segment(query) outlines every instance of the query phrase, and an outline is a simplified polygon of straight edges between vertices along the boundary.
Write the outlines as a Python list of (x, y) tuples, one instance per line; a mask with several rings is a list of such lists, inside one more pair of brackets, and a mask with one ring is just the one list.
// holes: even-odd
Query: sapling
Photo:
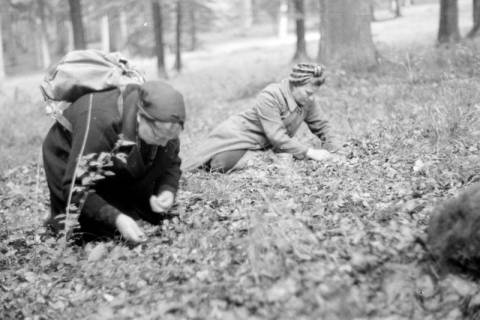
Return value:
[[(79, 227), (78, 222), (79, 215), (82, 209), (83, 205), (88, 193), (92, 191), (97, 182), (115, 174), (112, 170), (114, 166), (114, 161), (126, 165), (127, 159), (127, 154), (123, 151), (133, 146), (135, 142), (127, 140), (126, 141), (121, 133), (113, 149), (109, 152), (91, 153), (80, 157), (75, 172), (71, 191), (71, 195), (67, 204), (67, 213), (64, 217), (65, 230), (64, 228), (66, 240), (73, 231)], [(76, 202), (71, 200), (76, 198)]]

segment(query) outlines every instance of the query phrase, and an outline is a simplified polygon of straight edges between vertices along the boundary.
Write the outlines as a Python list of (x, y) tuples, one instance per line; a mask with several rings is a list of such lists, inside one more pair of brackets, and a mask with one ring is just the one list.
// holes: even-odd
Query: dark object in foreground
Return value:
[(428, 228), (428, 236), (427, 245), (434, 259), (437, 261), (441, 271), (466, 271), (480, 276), (480, 184), (476, 184), (468, 188), (456, 197), (449, 200), (440, 205), (436, 210), (430, 221)]

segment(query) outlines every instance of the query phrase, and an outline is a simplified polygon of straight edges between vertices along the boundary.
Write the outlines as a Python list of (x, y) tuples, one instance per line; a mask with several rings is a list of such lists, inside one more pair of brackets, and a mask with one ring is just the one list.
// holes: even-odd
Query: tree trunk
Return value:
[(155, 42), (155, 51), (157, 58), (157, 68), (158, 76), (162, 78), (167, 78), (167, 74), (165, 66), (165, 56), (163, 36), (163, 28), (162, 5), (160, 0), (151, 0), (152, 11), (154, 28)]
[(473, 0), (473, 26), (472, 28), (467, 35), (467, 37), (472, 38), (476, 37), (480, 28), (480, 0)]
[(47, 24), (45, 10), (45, 5), (44, 0), (37, 0), (38, 9), (38, 13), (40, 29), (40, 40), (42, 59), (42, 65), (45, 69), (49, 67), (51, 63), (51, 58), (50, 54), (48, 37)]
[(401, 17), (401, 11), (400, 0), (393, 0), (392, 3), (393, 11), (395, 15), (395, 17)]
[(128, 39), (128, 28), (127, 17), (125, 11), (122, 9), (120, 9), (119, 16), (119, 27), (120, 33), (118, 46), (117, 50), (123, 50), (126, 48)]
[(176, 31), (175, 36), (176, 34), (175, 49), (175, 66), (174, 66), (177, 71), (179, 71), (182, 69), (181, 50), (181, 39), (182, 11), (182, 0), (177, 0), (176, 5)]
[(0, 5), (0, 9), (2, 9), (0, 12), (0, 79), (4, 79), (6, 75), (5, 70), (5, 65), (3, 52), (4, 52), (3, 48), (2, 29), (2, 16), (6, 11), (2, 5)]
[(304, 0), (293, 0), (294, 7), (295, 11), (296, 31), (296, 51), (293, 58), (294, 61), (308, 60), (307, 49), (306, 51), (305, 28), (305, 4)]
[(370, 6), (369, 1), (347, 0), (321, 0), (320, 15), (321, 15), (320, 30), (321, 38), (319, 44), (319, 49), (318, 60), (322, 63), (333, 65), (340, 65), (356, 69), (367, 69), (376, 65), (376, 51), (373, 43), (370, 24), (371, 20)]
[(370, 0), (369, 3), (371, 17), (371, 21), (376, 21), (375, 12), (375, 0)]
[(195, 3), (191, 1), (188, 12), (190, 20), (190, 50), (192, 51), (196, 50), (197, 44), (197, 24), (195, 10)]
[(106, 14), (101, 17), (101, 50), (105, 52), (109, 52), (110, 50), (110, 33), (109, 22), (109, 18), (107, 14)]
[(458, 18), (458, 5), (457, 0), (440, 0), (440, 17), (438, 37), (438, 43), (447, 43), (458, 42), (460, 38)]
[(71, 19), (72, 23), (73, 36), (74, 40), (74, 49), (86, 49), (86, 45), (85, 36), (82, 18), (82, 11), (81, 0), (69, 0), (70, 12)]
[(278, 28), (278, 36), (279, 38), (283, 38), (287, 36), (288, 32), (288, 4), (287, 0), (281, 0), (281, 2), (279, 7)]
[(55, 15), (55, 27), (56, 25), (55, 31), (56, 41), (55, 54), (58, 56), (63, 56), (67, 51), (67, 50), (69, 43), (69, 39), (68, 30), (66, 27), (66, 22), (65, 17), (61, 16), (58, 12)]

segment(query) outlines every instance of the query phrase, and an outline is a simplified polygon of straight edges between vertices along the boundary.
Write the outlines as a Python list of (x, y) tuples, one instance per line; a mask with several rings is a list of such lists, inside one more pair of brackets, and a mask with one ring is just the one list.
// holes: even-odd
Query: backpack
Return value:
[[(72, 132), (72, 127), (69, 121), (62, 115), (63, 111), (84, 94), (115, 88), (119, 88), (121, 93), (127, 84), (141, 84), (145, 82), (145, 79), (141, 73), (129, 65), (128, 61), (117, 52), (111, 53), (107, 53), (97, 50), (76, 50), (68, 53), (56, 64), (51, 67), (47, 72), (40, 86), (41, 91), (46, 103), (46, 112), (68, 130)], [(122, 94), (120, 94), (118, 103), (120, 113), (123, 108)]]

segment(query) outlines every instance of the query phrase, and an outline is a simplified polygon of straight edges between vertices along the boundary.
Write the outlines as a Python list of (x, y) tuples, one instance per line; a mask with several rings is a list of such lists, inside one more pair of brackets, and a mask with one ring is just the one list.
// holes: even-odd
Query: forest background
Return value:
[[(187, 0), (180, 1), (0, 0), (1, 33), (0, 68), (0, 241), (0, 318), (41, 319), (79, 318), (210, 319), (473, 319), (480, 311), (480, 288), (475, 277), (467, 273), (439, 275), (425, 245), (427, 223), (437, 204), (479, 180), (479, 50), (476, 34), (480, 20), (479, 1), (431, 0), (402, 1), (314, 0), (243, 1)], [(46, 115), (38, 86), (47, 67), (70, 50), (86, 48), (121, 51), (149, 78), (166, 78), (186, 96), (189, 120), (182, 136), (182, 155), (188, 155), (216, 123), (251, 105), (255, 96), (266, 84), (285, 78), (292, 63), (300, 61), (316, 61), (327, 65), (328, 81), (317, 98), (346, 161), (340, 164), (294, 161), (290, 156), (268, 152), (250, 155), (245, 168), (229, 175), (185, 172), (173, 218), (158, 227), (146, 226), (149, 242), (136, 248), (114, 241), (63, 247), (60, 240), (43, 235), (42, 218), (49, 212), (48, 195), (41, 162), (40, 145), (52, 121)], [(307, 143), (317, 144), (304, 127), (299, 137)]]

